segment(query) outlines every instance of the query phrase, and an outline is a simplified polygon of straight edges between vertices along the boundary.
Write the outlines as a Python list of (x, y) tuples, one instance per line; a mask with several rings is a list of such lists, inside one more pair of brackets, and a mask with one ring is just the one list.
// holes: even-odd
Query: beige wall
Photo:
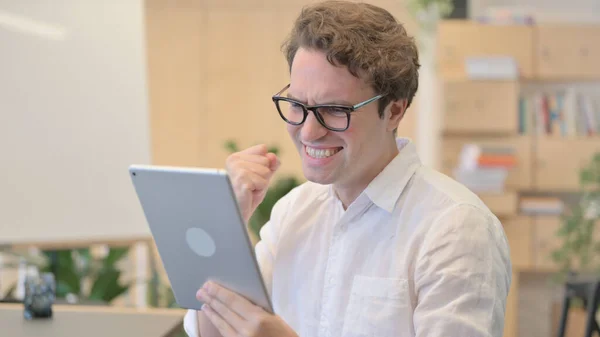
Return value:
[[(223, 148), (224, 140), (232, 138), (238, 140), (240, 146), (245, 147), (261, 142), (280, 145), (282, 151), (282, 172), (290, 172), (301, 175), (299, 158), (271, 101), (271, 96), (288, 83), (287, 67), (280, 46), (302, 6), (310, 1), (243, 0), (209, 1), (179, 1), (147, 0), (146, 8), (148, 61), (153, 154), (155, 164), (223, 167), (227, 153)], [(381, 5), (392, 12), (399, 20), (406, 22), (410, 33), (414, 32), (414, 26), (401, 2), (379, 0), (372, 3)], [(399, 131), (400, 135), (412, 137), (415, 123), (415, 108), (411, 107)]]

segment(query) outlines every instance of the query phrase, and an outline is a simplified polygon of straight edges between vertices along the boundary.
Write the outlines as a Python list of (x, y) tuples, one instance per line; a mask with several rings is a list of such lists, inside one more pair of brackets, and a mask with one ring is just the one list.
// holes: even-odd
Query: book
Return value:
[(573, 88), (568, 88), (561, 90), (540, 92), (536, 92), (527, 96), (523, 95), (519, 98), (519, 133), (524, 134), (548, 135), (565, 137), (586, 136), (597, 136), (600, 132), (600, 106), (595, 98), (588, 94), (578, 92)]

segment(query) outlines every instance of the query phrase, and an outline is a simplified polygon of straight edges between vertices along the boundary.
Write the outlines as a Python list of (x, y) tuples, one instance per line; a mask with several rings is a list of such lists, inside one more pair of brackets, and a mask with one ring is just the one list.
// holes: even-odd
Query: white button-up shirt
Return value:
[[(501, 337), (503, 333), (505, 306), (511, 280), (511, 267), (508, 244), (501, 223), (474, 193), (452, 179), (421, 164), (413, 143), (404, 139), (398, 139), (400, 152), (345, 211), (331, 186), (307, 182), (290, 192), (274, 206), (271, 219), (261, 230), (261, 240), (256, 247), (256, 255), (276, 312), (302, 337), (358, 336), (481, 337), (488, 336)], [(185, 318), (185, 329), (190, 336), (197, 337), (197, 322), (195, 312), (189, 311)]]

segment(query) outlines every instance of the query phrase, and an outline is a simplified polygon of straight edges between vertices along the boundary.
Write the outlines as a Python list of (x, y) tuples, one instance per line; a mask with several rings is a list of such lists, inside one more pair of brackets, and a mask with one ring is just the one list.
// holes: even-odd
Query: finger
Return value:
[(223, 337), (233, 337), (237, 335), (236, 332), (232, 326), (216, 312), (212, 309), (210, 305), (205, 304), (202, 306), (202, 310), (210, 321)]
[(279, 168), (280, 164), (280, 162), (277, 156), (273, 153), (267, 153), (265, 156), (268, 158), (270, 162), (269, 166), (272, 172), (276, 171)]
[(273, 173), (269, 167), (267, 166), (262, 165), (254, 163), (245, 163), (244, 166), (246, 169), (264, 178), (269, 178)]
[(239, 153), (237, 157), (238, 162), (241, 163), (246, 162), (250, 162), (258, 164), (268, 168), (271, 164), (271, 162), (267, 155), (245, 154)]
[(242, 177), (240, 177), (239, 182), (235, 185), (238, 185), (242, 190), (253, 191), (262, 191), (268, 187), (268, 180), (252, 172), (248, 172)]
[(241, 332), (246, 322), (242, 317), (229, 308), (217, 299), (211, 299), (209, 303), (206, 303), (209, 305), (210, 309), (214, 311), (224, 320), (237, 332)]
[(219, 301), (231, 310), (240, 316), (242, 319), (246, 319), (255, 311), (257, 307), (245, 298), (226, 288), (212, 282), (206, 282), (208, 283), (203, 287), (211, 298)]
[(267, 153), (268, 149), (268, 147), (264, 144), (258, 144), (241, 151), (242, 153), (255, 154), (263, 155)]

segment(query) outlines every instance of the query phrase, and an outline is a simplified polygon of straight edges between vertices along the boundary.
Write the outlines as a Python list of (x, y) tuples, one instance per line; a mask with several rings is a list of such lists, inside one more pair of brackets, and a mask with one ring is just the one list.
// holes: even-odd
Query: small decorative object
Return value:
[(29, 272), (25, 281), (25, 296), (23, 301), (24, 305), (24, 318), (28, 320), (36, 318), (52, 318), (52, 304), (54, 303), (56, 290), (56, 284), (54, 276), (52, 273), (44, 273), (40, 274), (36, 272)]

